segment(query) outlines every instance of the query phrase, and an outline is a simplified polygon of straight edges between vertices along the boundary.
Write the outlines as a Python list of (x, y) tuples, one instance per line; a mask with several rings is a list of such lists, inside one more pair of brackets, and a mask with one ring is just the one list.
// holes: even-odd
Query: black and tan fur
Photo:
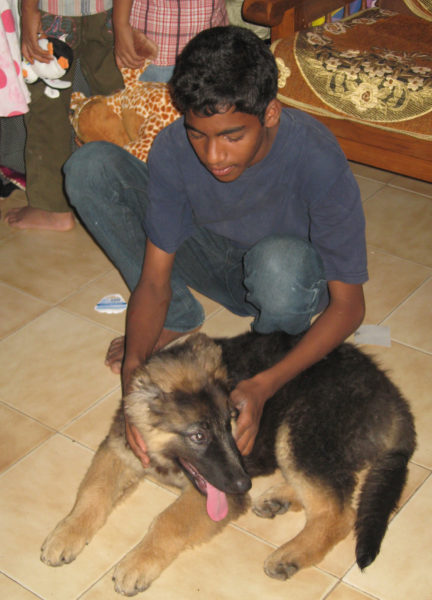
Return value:
[[(356, 559), (361, 568), (368, 566), (377, 556), (391, 513), (396, 506), (405, 483), (408, 461), (415, 449), (415, 433), (412, 415), (400, 392), (370, 358), (351, 345), (344, 344), (288, 384), (266, 403), (254, 449), (249, 456), (241, 459), (232, 437), (229, 392), (238, 382), (272, 365), (288, 351), (298, 338), (279, 333), (262, 336), (251, 333), (228, 339), (212, 340), (201, 333), (156, 355), (135, 374), (132, 391), (123, 401), (127, 416), (139, 429), (148, 447), (151, 465), (146, 471), (125, 443), (123, 410), (119, 409), (107, 438), (102, 442), (81, 485), (72, 511), (54, 530), (43, 543), (41, 558), (48, 565), (60, 565), (72, 561), (104, 523), (116, 503), (135, 487), (146, 473), (183, 490), (179, 498), (155, 519), (144, 538), (117, 566), (114, 577), (116, 591), (129, 595), (145, 590), (184, 549), (208, 540), (230, 522), (248, 509), (250, 478), (280, 470), (282, 482), (254, 501), (253, 510), (258, 516), (272, 518), (289, 510), (305, 509), (306, 523), (301, 532), (270, 555), (263, 566), (267, 575), (280, 579), (288, 578), (301, 568), (315, 564), (354, 527), (356, 535)], [(200, 475), (193, 486), (190, 465), (215, 487), (227, 493), (229, 508), (228, 516), (219, 522), (212, 521), (206, 513), (206, 497), (198, 491)], [(364, 476), (357, 507), (351, 505), (360, 472)]]

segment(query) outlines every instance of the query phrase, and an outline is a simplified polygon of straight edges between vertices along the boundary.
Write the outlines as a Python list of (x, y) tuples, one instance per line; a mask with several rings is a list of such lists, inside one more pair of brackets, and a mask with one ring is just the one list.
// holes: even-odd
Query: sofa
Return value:
[[(306, 111), (327, 125), (337, 138), (348, 159), (357, 162), (422, 180), (432, 182), (432, 9), (430, 0), (379, 0), (378, 6), (369, 7), (363, 0), (359, 11), (352, 13), (354, 2), (344, 4), (342, 18), (334, 18), (335, 13), (341, 14), (341, 0), (243, 0), (243, 18), (248, 21), (269, 27), (271, 32), (271, 45), (279, 70), (279, 99), (283, 104)], [(322, 24), (311, 26), (315, 21)]]

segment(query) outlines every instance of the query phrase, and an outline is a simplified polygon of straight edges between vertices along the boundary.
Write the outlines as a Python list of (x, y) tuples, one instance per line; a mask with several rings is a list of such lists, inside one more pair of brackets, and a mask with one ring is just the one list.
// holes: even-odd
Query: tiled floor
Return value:
[[(108, 342), (123, 330), (124, 315), (100, 315), (93, 310), (98, 299), (111, 292), (121, 292), (127, 299), (127, 291), (119, 275), (81, 227), (67, 233), (13, 231), (2, 222), (0, 226), (0, 285), (2, 301), (0, 329), (0, 461), (2, 472), (0, 483), (0, 598), (10, 600), (73, 600), (107, 600), (118, 597), (113, 590), (111, 576), (114, 565), (140, 539), (154, 515), (174, 499), (171, 492), (147, 481), (115, 511), (111, 519), (73, 564), (60, 568), (50, 568), (39, 562), (40, 543), (53, 526), (70, 508), (79, 482), (107, 428), (120, 395), (119, 378), (102, 365)], [(339, 544), (321, 564), (300, 573), (286, 583), (267, 578), (260, 567), (272, 548), (293, 535), (302, 525), (302, 514), (288, 514), (268, 522), (249, 514), (205, 546), (184, 553), (142, 597), (151, 600), (229, 599), (358, 600), (432, 600), (431, 548), (432, 486), (432, 340), (432, 185), (353, 165), (362, 193), (367, 221), (371, 281), (366, 285), (367, 323), (390, 326), (392, 347), (366, 346), (366, 350), (375, 353), (410, 400), (417, 422), (419, 444), (410, 467), (409, 481), (399, 510), (392, 520), (378, 560), (362, 574), (354, 564), (352, 537)], [(207, 319), (203, 330), (210, 334), (234, 335), (248, 328), (248, 320), (234, 317), (213, 302), (205, 301)], [(25, 200), (19, 191), (2, 202), (2, 211)], [(257, 481), (252, 492), (256, 494), (266, 481)]]

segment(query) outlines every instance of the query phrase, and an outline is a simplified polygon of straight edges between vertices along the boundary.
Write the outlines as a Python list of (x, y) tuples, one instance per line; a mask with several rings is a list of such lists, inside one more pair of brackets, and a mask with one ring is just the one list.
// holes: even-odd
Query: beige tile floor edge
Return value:
[[(71, 508), (76, 488), (108, 426), (120, 396), (120, 380), (102, 365), (108, 341), (123, 331), (124, 315), (100, 315), (93, 310), (97, 301), (108, 293), (119, 292), (128, 300), (128, 292), (120, 276), (80, 226), (70, 233), (14, 231), (0, 222), (0, 291), (2, 298), (0, 334), (0, 598), (7, 600), (107, 600), (118, 598), (111, 581), (112, 570), (125, 553), (136, 544), (155, 515), (174, 499), (172, 492), (148, 480), (116, 510), (107, 524), (73, 564), (54, 570), (39, 561), (39, 546), (52, 526)], [(263, 561), (273, 548), (302, 528), (303, 514), (286, 514), (268, 523), (248, 513), (205, 546), (185, 552), (142, 597), (151, 600), (252, 600), (257, 599), (332, 600), (432, 600), (431, 550), (432, 482), (432, 334), (432, 185), (353, 164), (352, 168), (360, 185), (366, 215), (370, 278), (365, 287), (367, 310), (365, 323), (390, 327), (392, 347), (364, 346), (390, 374), (410, 401), (417, 423), (418, 446), (410, 466), (408, 482), (398, 511), (394, 514), (377, 561), (362, 574), (354, 564), (353, 535), (342, 542), (316, 567), (303, 571), (286, 583), (268, 579), (261, 570)], [(250, 321), (233, 316), (213, 302), (203, 300), (207, 317), (203, 330), (212, 335), (233, 335), (247, 329)], [(17, 191), (8, 199), (0, 200), (2, 212), (10, 206), (24, 204), (23, 193)], [(254, 495), (269, 481), (255, 481)]]

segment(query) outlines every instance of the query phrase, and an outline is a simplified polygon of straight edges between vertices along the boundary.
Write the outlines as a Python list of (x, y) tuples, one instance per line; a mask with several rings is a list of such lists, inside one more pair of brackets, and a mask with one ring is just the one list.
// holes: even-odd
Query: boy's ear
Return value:
[(280, 119), (282, 107), (281, 103), (277, 99), (273, 99), (268, 104), (265, 112), (264, 121), (264, 126), (269, 128), (274, 126), (278, 124)]

